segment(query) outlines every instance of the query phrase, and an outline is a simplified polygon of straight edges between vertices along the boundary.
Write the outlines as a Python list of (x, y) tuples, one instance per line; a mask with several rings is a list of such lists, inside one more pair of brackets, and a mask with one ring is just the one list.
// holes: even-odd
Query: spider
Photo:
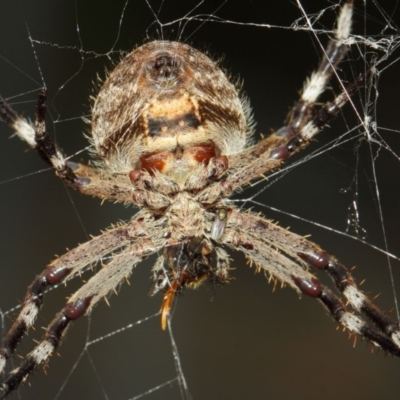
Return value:
[[(3, 371), (25, 333), (33, 326), (47, 289), (72, 278), (107, 255), (111, 255), (103, 268), (74, 293), (49, 325), (42, 339), (17, 368), (7, 374), (0, 386), (2, 398), (15, 391), (37, 366), (46, 364), (61, 342), (71, 322), (89, 313), (100, 300), (106, 297), (130, 276), (133, 268), (149, 255), (159, 254), (152, 271), (153, 286), (150, 294), (164, 293), (161, 309), (161, 327), (166, 328), (174, 298), (186, 288), (195, 288), (207, 280), (218, 286), (230, 280), (230, 259), (223, 246), (244, 252), (249, 261), (275, 281), (289, 286), (299, 293), (316, 298), (337, 322), (352, 334), (360, 336), (393, 355), (400, 356), (400, 329), (398, 324), (379, 309), (357, 287), (349, 271), (335, 258), (329, 255), (314, 243), (257, 215), (237, 209), (227, 198), (263, 175), (276, 170), (293, 154), (304, 148), (339, 112), (349, 99), (369, 77), (367, 72), (329, 103), (318, 105), (317, 101), (337, 67), (345, 56), (352, 18), (352, 1), (347, 1), (340, 11), (334, 36), (328, 44), (319, 66), (306, 83), (300, 98), (290, 111), (284, 126), (256, 144), (252, 144), (253, 126), (249, 103), (215, 63), (204, 54), (183, 43), (167, 41), (154, 41), (137, 48), (123, 59), (108, 76), (94, 101), (91, 124), (92, 140), (96, 159), (91, 166), (68, 161), (53, 143), (46, 129), (46, 90), (40, 90), (34, 126), (16, 114), (4, 99), (0, 100), (0, 118), (13, 128), (18, 136), (38, 151), (42, 158), (54, 168), (56, 175), (76, 190), (84, 194), (138, 206), (142, 209), (127, 223), (122, 223), (55, 259), (36, 277), (28, 288), (21, 311), (3, 341), (0, 351), (0, 371)], [(313, 274), (321, 270), (327, 272), (339, 293), (335, 294)]]

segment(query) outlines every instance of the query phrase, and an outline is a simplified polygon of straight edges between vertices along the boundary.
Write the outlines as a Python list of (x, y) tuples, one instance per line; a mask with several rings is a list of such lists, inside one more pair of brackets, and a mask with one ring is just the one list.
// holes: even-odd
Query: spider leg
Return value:
[(19, 138), (37, 150), (43, 159), (55, 169), (56, 174), (76, 190), (84, 194), (125, 203), (134, 203), (140, 206), (149, 206), (156, 209), (166, 208), (170, 203), (165, 196), (150, 190), (148, 178), (145, 185), (141, 180), (130, 178), (130, 171), (123, 173), (113, 173), (101, 168), (95, 168), (85, 165), (69, 161), (57, 148), (47, 131), (45, 121), (46, 105), (45, 107), (46, 93), (43, 88), (39, 93), (35, 124), (34, 126), (25, 119), (19, 116), (4, 99), (0, 97), (0, 119), (11, 127)]
[(337, 20), (337, 27), (334, 32), (334, 39), (330, 40), (327, 46), (323, 51), (323, 56), (317, 68), (306, 81), (302, 92), (299, 99), (292, 108), (288, 114), (286, 121), (287, 125), (280, 129), (298, 131), (313, 117), (313, 109), (317, 100), (325, 90), (330, 79), (335, 72), (336, 68), (341, 62), (349, 49), (349, 45), (346, 42), (350, 34), (353, 9), (353, 1), (350, 0), (343, 5)]
[(324, 252), (318, 245), (306, 239), (279, 226), (254, 215), (247, 214), (245, 219), (238, 212), (233, 211), (231, 215), (232, 222), (238, 226), (243, 230), (247, 230), (257, 237), (262, 238), (269, 246), (274, 246), (287, 254), (298, 262), (305, 261), (309, 266), (318, 270), (322, 270), (326, 271), (333, 281), (336, 287), (344, 296), (353, 309), (363, 314), (371, 320), (378, 328), (392, 339), (400, 350), (400, 328), (398, 323), (389, 317), (376, 306), (368, 298), (357, 286), (354, 279), (345, 266), (341, 264), (338, 260)]
[[(335, 319), (350, 331), (366, 338), (376, 345), (396, 356), (400, 356), (400, 344), (399, 340), (400, 330), (398, 323), (391, 319), (370, 301), (359, 289), (349, 271), (334, 258), (322, 251), (320, 247), (306, 239), (259, 217), (249, 214), (243, 214), (232, 209), (228, 221), (228, 228), (226, 233), (230, 234), (229, 243), (247, 254), (251, 260), (255, 261), (259, 267), (265, 270), (274, 277), (291, 286), (295, 286), (303, 293), (316, 298), (324, 305)], [(363, 313), (376, 327), (371, 327), (359, 317), (347, 311), (342, 301), (327, 288), (321, 284), (315, 276), (304, 278), (299, 273), (300, 266), (305, 262), (316, 269), (323, 269), (330, 275), (336, 286), (356, 312)], [(276, 273), (276, 263), (284, 272)]]
[[(304, 126), (313, 120), (316, 125), (321, 129), (326, 126), (329, 121), (336, 116), (339, 110), (349, 99), (352, 93), (348, 93), (346, 101), (341, 100), (340, 107), (338, 103), (335, 108), (330, 108), (329, 104), (322, 108), (327, 115), (323, 119), (325, 123), (317, 122), (321, 120), (322, 112), (318, 113), (319, 117), (315, 118), (316, 101), (325, 90), (330, 79), (335, 72), (337, 67), (344, 58), (349, 48), (348, 40), (350, 35), (353, 10), (353, 1), (349, 0), (342, 7), (337, 20), (337, 27), (334, 32), (334, 38), (330, 40), (327, 46), (323, 51), (323, 55), (318, 67), (305, 82), (304, 87), (299, 99), (288, 113), (286, 120), (287, 124), (266, 138), (247, 150), (244, 156), (249, 158), (249, 162), (263, 154), (272, 152), (273, 158), (284, 159), (288, 157), (287, 151), (292, 152), (298, 147), (297, 138), (304, 139), (312, 139), (309, 136), (304, 134)], [(234, 157), (230, 157), (230, 166), (234, 168), (235, 162), (241, 162)], [(348, 88), (342, 87), (344, 92), (349, 92)], [(329, 119), (325, 120), (329, 114)], [(290, 141), (294, 143), (287, 143)]]
[(93, 168), (89, 166), (78, 163), (68, 162), (68, 165), (80, 181), (79, 187), (74, 187), (83, 194), (101, 198), (104, 200), (112, 200), (117, 202), (132, 203), (141, 207), (149, 207), (153, 209), (164, 209), (170, 205), (170, 201), (165, 194), (159, 193), (154, 190), (153, 183), (155, 179), (149, 176), (132, 179), (130, 172), (137, 172), (133, 171), (122, 173), (115, 173), (99, 168)]
[(78, 274), (86, 267), (98, 261), (103, 257), (113, 251), (126, 246), (138, 237), (142, 236), (146, 233), (148, 228), (143, 220), (143, 213), (139, 213), (136, 218), (129, 223), (109, 230), (72, 250), (50, 263), (44, 271), (35, 278), (28, 288), (22, 306), (20, 313), (4, 338), (0, 350), (0, 374), (4, 369), (7, 361), (15, 351), (22, 337), (34, 323), (43, 302), (44, 293), (51, 287), (66, 281), (72, 278)]
[(326, 103), (313, 113), (315, 102), (322, 92), (335, 67), (342, 59), (346, 52), (347, 45), (344, 43), (350, 32), (350, 22), (352, 11), (352, 1), (348, 1), (343, 7), (339, 17), (336, 39), (331, 41), (326, 52), (326, 57), (321, 62), (319, 67), (306, 84), (300, 100), (293, 108), (289, 115), (288, 124), (257, 144), (239, 153), (227, 156), (229, 167), (233, 172), (225, 180), (210, 185), (198, 194), (198, 201), (205, 204), (217, 202), (219, 198), (228, 196), (245, 185), (271, 171), (278, 168), (291, 156), (308, 145), (314, 137), (334, 119), (350, 99), (369, 78), (371, 74), (371, 69), (362, 75), (346, 88), (331, 102)]
[[(370, 77), (371, 70), (365, 74), (360, 76), (354, 83), (347, 87), (346, 91), (337, 96), (333, 101), (325, 104), (320, 109), (313, 118), (305, 124), (298, 134), (288, 134), (278, 138), (277, 133), (271, 135), (275, 142), (270, 151), (261, 154), (257, 154), (257, 158), (247, 164), (242, 160), (246, 159), (246, 151), (228, 157), (229, 165), (233, 168), (231, 161), (234, 160), (233, 165), (246, 165), (228, 176), (225, 180), (212, 184), (206, 188), (197, 195), (197, 201), (203, 204), (213, 203), (217, 202), (219, 198), (229, 196), (235, 191), (270, 172), (275, 169), (279, 168), (287, 158), (291, 156), (308, 145), (313, 137), (319, 133), (331, 120), (335, 118), (344, 105), (346, 105), (350, 98), (366, 81)], [(249, 149), (250, 150), (257, 146), (257, 145)]]
[(18, 116), (12, 108), (6, 103), (4, 99), (0, 98), (0, 118), (15, 130), (16, 134), (23, 140), (27, 142), (30, 146), (37, 149), (42, 158), (54, 168), (58, 176), (73, 186), (79, 187), (80, 181), (78, 177), (73, 173), (72, 169), (68, 166), (64, 157), (60, 151), (56, 147), (49, 135), (46, 129), (45, 119), (46, 109), (45, 100), (46, 102), (46, 90), (42, 88), (39, 92), (36, 114), (35, 125), (33, 126), (26, 120)]
[(9, 373), (0, 385), (1, 400), (3, 399), (13, 391), (17, 389), (21, 383), (27, 379), (35, 367), (48, 362), (49, 358), (60, 344), (68, 326), (73, 321), (86, 314), (90, 313), (91, 309), (103, 298), (105, 297), (123, 281), (129, 277), (133, 269), (142, 259), (155, 252), (164, 244), (157, 240), (143, 239), (136, 243), (123, 249), (120, 253), (113, 255), (111, 261), (106, 265), (74, 294), (69, 300), (61, 312), (59, 312), (47, 328), (42, 340), (27, 356), (20, 366)]
[(87, 184), (87, 179), (79, 176), (74, 173), (72, 168), (68, 164), (67, 160), (57, 148), (47, 131), (45, 121), (46, 107), (45, 103), (46, 99), (46, 90), (42, 88), (39, 92), (36, 114), (34, 126), (28, 121), (18, 115), (4, 99), (0, 96), (0, 120), (8, 124), (15, 132), (20, 139), (28, 143), (31, 147), (36, 149), (43, 159), (55, 169), (57, 175), (65, 181), (76, 190), (80, 190), (81, 186)]
[[(221, 239), (221, 243), (228, 245), (231, 249), (243, 251), (255, 264), (269, 273), (271, 277), (280, 281), (285, 284), (287, 284), (299, 293), (301, 292), (293, 279), (293, 275), (300, 279), (310, 281), (315, 277), (312, 274), (282, 253), (275, 247), (267, 244), (262, 240), (241, 229), (241, 227), (229, 218), (228, 225)], [(244, 214), (242, 218), (247, 218), (248, 214)]]
[(329, 43), (319, 66), (306, 83), (300, 99), (291, 110), (287, 119), (287, 125), (272, 134), (255, 145), (237, 154), (227, 155), (229, 168), (234, 171), (222, 183), (212, 184), (199, 194), (198, 200), (203, 203), (216, 201), (220, 196), (225, 197), (252, 181), (277, 168), (292, 155), (307, 146), (314, 137), (336, 117), (342, 108), (365, 82), (370, 77), (370, 70), (361, 76), (332, 101), (320, 107), (315, 111), (317, 100), (324, 90), (336, 67), (343, 59), (348, 49), (347, 39), (350, 33), (353, 2), (350, 0), (343, 6), (339, 15), (335, 37)]

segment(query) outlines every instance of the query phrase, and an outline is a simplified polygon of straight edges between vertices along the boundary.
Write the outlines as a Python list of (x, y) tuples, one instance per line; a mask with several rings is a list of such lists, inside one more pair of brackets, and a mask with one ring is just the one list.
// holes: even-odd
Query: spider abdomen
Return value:
[(209, 57), (185, 44), (167, 41), (155, 41), (137, 48), (118, 64), (103, 84), (93, 107), (92, 134), (97, 153), (110, 166), (115, 170), (122, 171), (135, 169), (157, 170), (164, 173), (177, 169), (184, 171), (199, 164), (207, 164), (212, 157), (231, 154), (243, 150), (252, 131), (250, 112), (246, 101), (242, 101), (236, 87)]

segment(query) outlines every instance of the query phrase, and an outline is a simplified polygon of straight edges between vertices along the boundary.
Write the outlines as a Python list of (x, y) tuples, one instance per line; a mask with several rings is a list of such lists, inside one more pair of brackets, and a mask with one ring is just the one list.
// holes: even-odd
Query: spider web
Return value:
[[(162, 297), (148, 298), (150, 268), (155, 259), (142, 263), (132, 274), (131, 282), (110, 299), (111, 308), (101, 303), (89, 318), (74, 323), (59, 351), (61, 357), (53, 356), (45, 374), (39, 369), (19, 393), (21, 399), (70, 399), (74, 396), (93, 399), (220, 399), (267, 398), (280, 399), (395, 398), (400, 388), (397, 359), (369, 353), (372, 347), (361, 340), (355, 348), (314, 300), (299, 297), (290, 289), (272, 291), (261, 274), (254, 275), (241, 254), (234, 254), (235, 280), (223, 288), (202, 287), (199, 291), (187, 291), (177, 302), (170, 332), (162, 332), (157, 314)], [(0, 91), (21, 114), (33, 118), (38, 89), (45, 84), (49, 92), (49, 127), (65, 153), (77, 160), (87, 159), (87, 144), (82, 133), (88, 131), (81, 118), (90, 115), (89, 95), (93, 93), (93, 81), (128, 51), (148, 38), (183, 40), (218, 57), (224, 53), (224, 65), (244, 80), (244, 88), (251, 101), (257, 123), (257, 134), (279, 128), (309, 73), (315, 68), (332, 29), (338, 9), (338, 1), (183, 1), (123, 0), (105, 4), (88, 0), (62, 3), (42, 0), (19, 1), (3, 4), (0, 16)], [(306, 150), (281, 171), (233, 198), (237, 206), (250, 207), (297, 233), (308, 234), (329, 253), (335, 255), (348, 267), (357, 266), (354, 272), (357, 282), (367, 279), (362, 289), (371, 296), (381, 293), (376, 303), (394, 317), (398, 315), (399, 261), (400, 148), (399, 133), (400, 53), (399, 4), (395, 1), (356, 2), (353, 47), (323, 100), (327, 100), (366, 69), (375, 66), (372, 82), (354, 98), (354, 105), (348, 105), (341, 116)], [(119, 220), (128, 220), (135, 210), (87, 198), (65, 188), (33, 151), (24, 151), (27, 146), (15, 139), (8, 141), (6, 127), (1, 126), (0, 167), (2, 254), (0, 303), (3, 329), (8, 327), (30, 281), (53, 258)], [(47, 324), (82, 280), (77, 279), (47, 294), (44, 308), (35, 328), (23, 342), (19, 354), (28, 352)]]

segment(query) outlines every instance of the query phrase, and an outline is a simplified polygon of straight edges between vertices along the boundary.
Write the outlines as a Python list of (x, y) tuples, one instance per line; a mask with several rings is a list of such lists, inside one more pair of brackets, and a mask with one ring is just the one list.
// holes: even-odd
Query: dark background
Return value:
[[(399, 361), (376, 351), (371, 355), (372, 346), (359, 339), (356, 348), (346, 333), (338, 332), (336, 326), (317, 302), (307, 298), (300, 299), (291, 289), (277, 289), (274, 293), (261, 274), (255, 275), (241, 255), (233, 254), (235, 280), (217, 292), (214, 300), (211, 286), (187, 292), (177, 302), (172, 324), (183, 370), (193, 399), (350, 399), (399, 399)], [(3, 2), (0, 14), (0, 93), (22, 114), (33, 119), (37, 90), (45, 83), (49, 92), (49, 128), (67, 155), (75, 154), (88, 144), (82, 135), (89, 130), (80, 117), (90, 115), (89, 97), (98, 73), (101, 77), (121, 55), (149, 38), (160, 38), (160, 30), (145, 1), (130, 1), (121, 20), (124, 2), (68, 1), (30, 1)], [(269, 210), (269, 206), (342, 232), (346, 230), (349, 207), (356, 193), (361, 226), (366, 229), (368, 243), (383, 248), (384, 244), (378, 209), (381, 205), (390, 252), (399, 255), (399, 160), (383, 148), (374, 164), (366, 142), (357, 150), (353, 141), (300, 165), (268, 187), (263, 183), (237, 197), (250, 197), (267, 188), (254, 199), (266, 207), (251, 206), (299, 234), (311, 234), (314, 240), (349, 267), (358, 266), (354, 273), (358, 282), (366, 278), (364, 290), (372, 296), (382, 293), (376, 304), (388, 311), (394, 308), (387, 258), (361, 242)], [(19, 391), (20, 399), (71, 399), (75, 396), (93, 399), (130, 399), (176, 376), (168, 333), (161, 331), (158, 317), (91, 346), (83, 353), (85, 341), (97, 338), (156, 313), (161, 305), (161, 296), (148, 297), (150, 269), (154, 259), (150, 259), (135, 270), (130, 285), (124, 285), (118, 295), (110, 298), (111, 307), (100, 303), (89, 320), (79, 320), (68, 333), (67, 339), (50, 362), (46, 375), (40, 370), (28, 380), (32, 385)], [(1, 125), (0, 146), (0, 224), (2, 256), (0, 266), (0, 308), (4, 312), (3, 327), (10, 324), (10, 309), (22, 300), (27, 286), (52, 258), (81, 243), (116, 221), (129, 219), (135, 210), (78, 195), (64, 186), (33, 151), (25, 151), (27, 146), (16, 139), (9, 140), (11, 131)], [(224, 60), (223, 65), (244, 80), (244, 89), (252, 101), (258, 132), (266, 133), (281, 126), (289, 106), (294, 102), (306, 76), (317, 64), (320, 53), (312, 34), (300, 30), (220, 23), (182, 22), (164, 28), (165, 38), (184, 40)], [(289, 27), (302, 15), (293, 1), (242, 1), (204, 2), (193, 14), (215, 14), (222, 19)], [(377, 121), (383, 138), (394, 152), (399, 151), (399, 63), (395, 62), (380, 75), (378, 86)], [(21, 355), (30, 350), (33, 337), (38, 338), (54, 313), (61, 308), (66, 298), (81, 283), (78, 279), (47, 295), (43, 317), (39, 317), (35, 331), (22, 344)], [(354, 29), (359, 34), (366, 28), (369, 35), (381, 33), (387, 21), (376, 7), (369, 6), (366, 14), (358, 3)], [(324, 132), (306, 153), (316, 150), (356, 125), (355, 113), (351, 107)], [(159, 15), (162, 22), (167, 23), (184, 17), (198, 2), (166, 0)], [(350, 55), (351, 62), (343, 65), (342, 76), (349, 81), (364, 68), (363, 48), (355, 48)], [(396, 1), (378, 1), (379, 5), (394, 22), (394, 29), (386, 29), (385, 34), (398, 32), (399, 12)], [(149, 395), (146, 399), (179, 399), (180, 395), (176, 383)], [(335, 12), (327, 10), (315, 28), (331, 29), (334, 23)], [(304, 1), (303, 6), (310, 13), (329, 7), (333, 3)], [(376, 201), (372, 165), (376, 166), (381, 202)], [(399, 262), (393, 264), (395, 287), (399, 287)], [(400, 57), (397, 50), (385, 65)], [(79, 153), (74, 160), (88, 157), (85, 153)], [(41, 43), (30, 44), (29, 36)], [(325, 44), (328, 38), (321, 34), (320, 39)], [(155, 10), (160, 6), (151, 2)]]

